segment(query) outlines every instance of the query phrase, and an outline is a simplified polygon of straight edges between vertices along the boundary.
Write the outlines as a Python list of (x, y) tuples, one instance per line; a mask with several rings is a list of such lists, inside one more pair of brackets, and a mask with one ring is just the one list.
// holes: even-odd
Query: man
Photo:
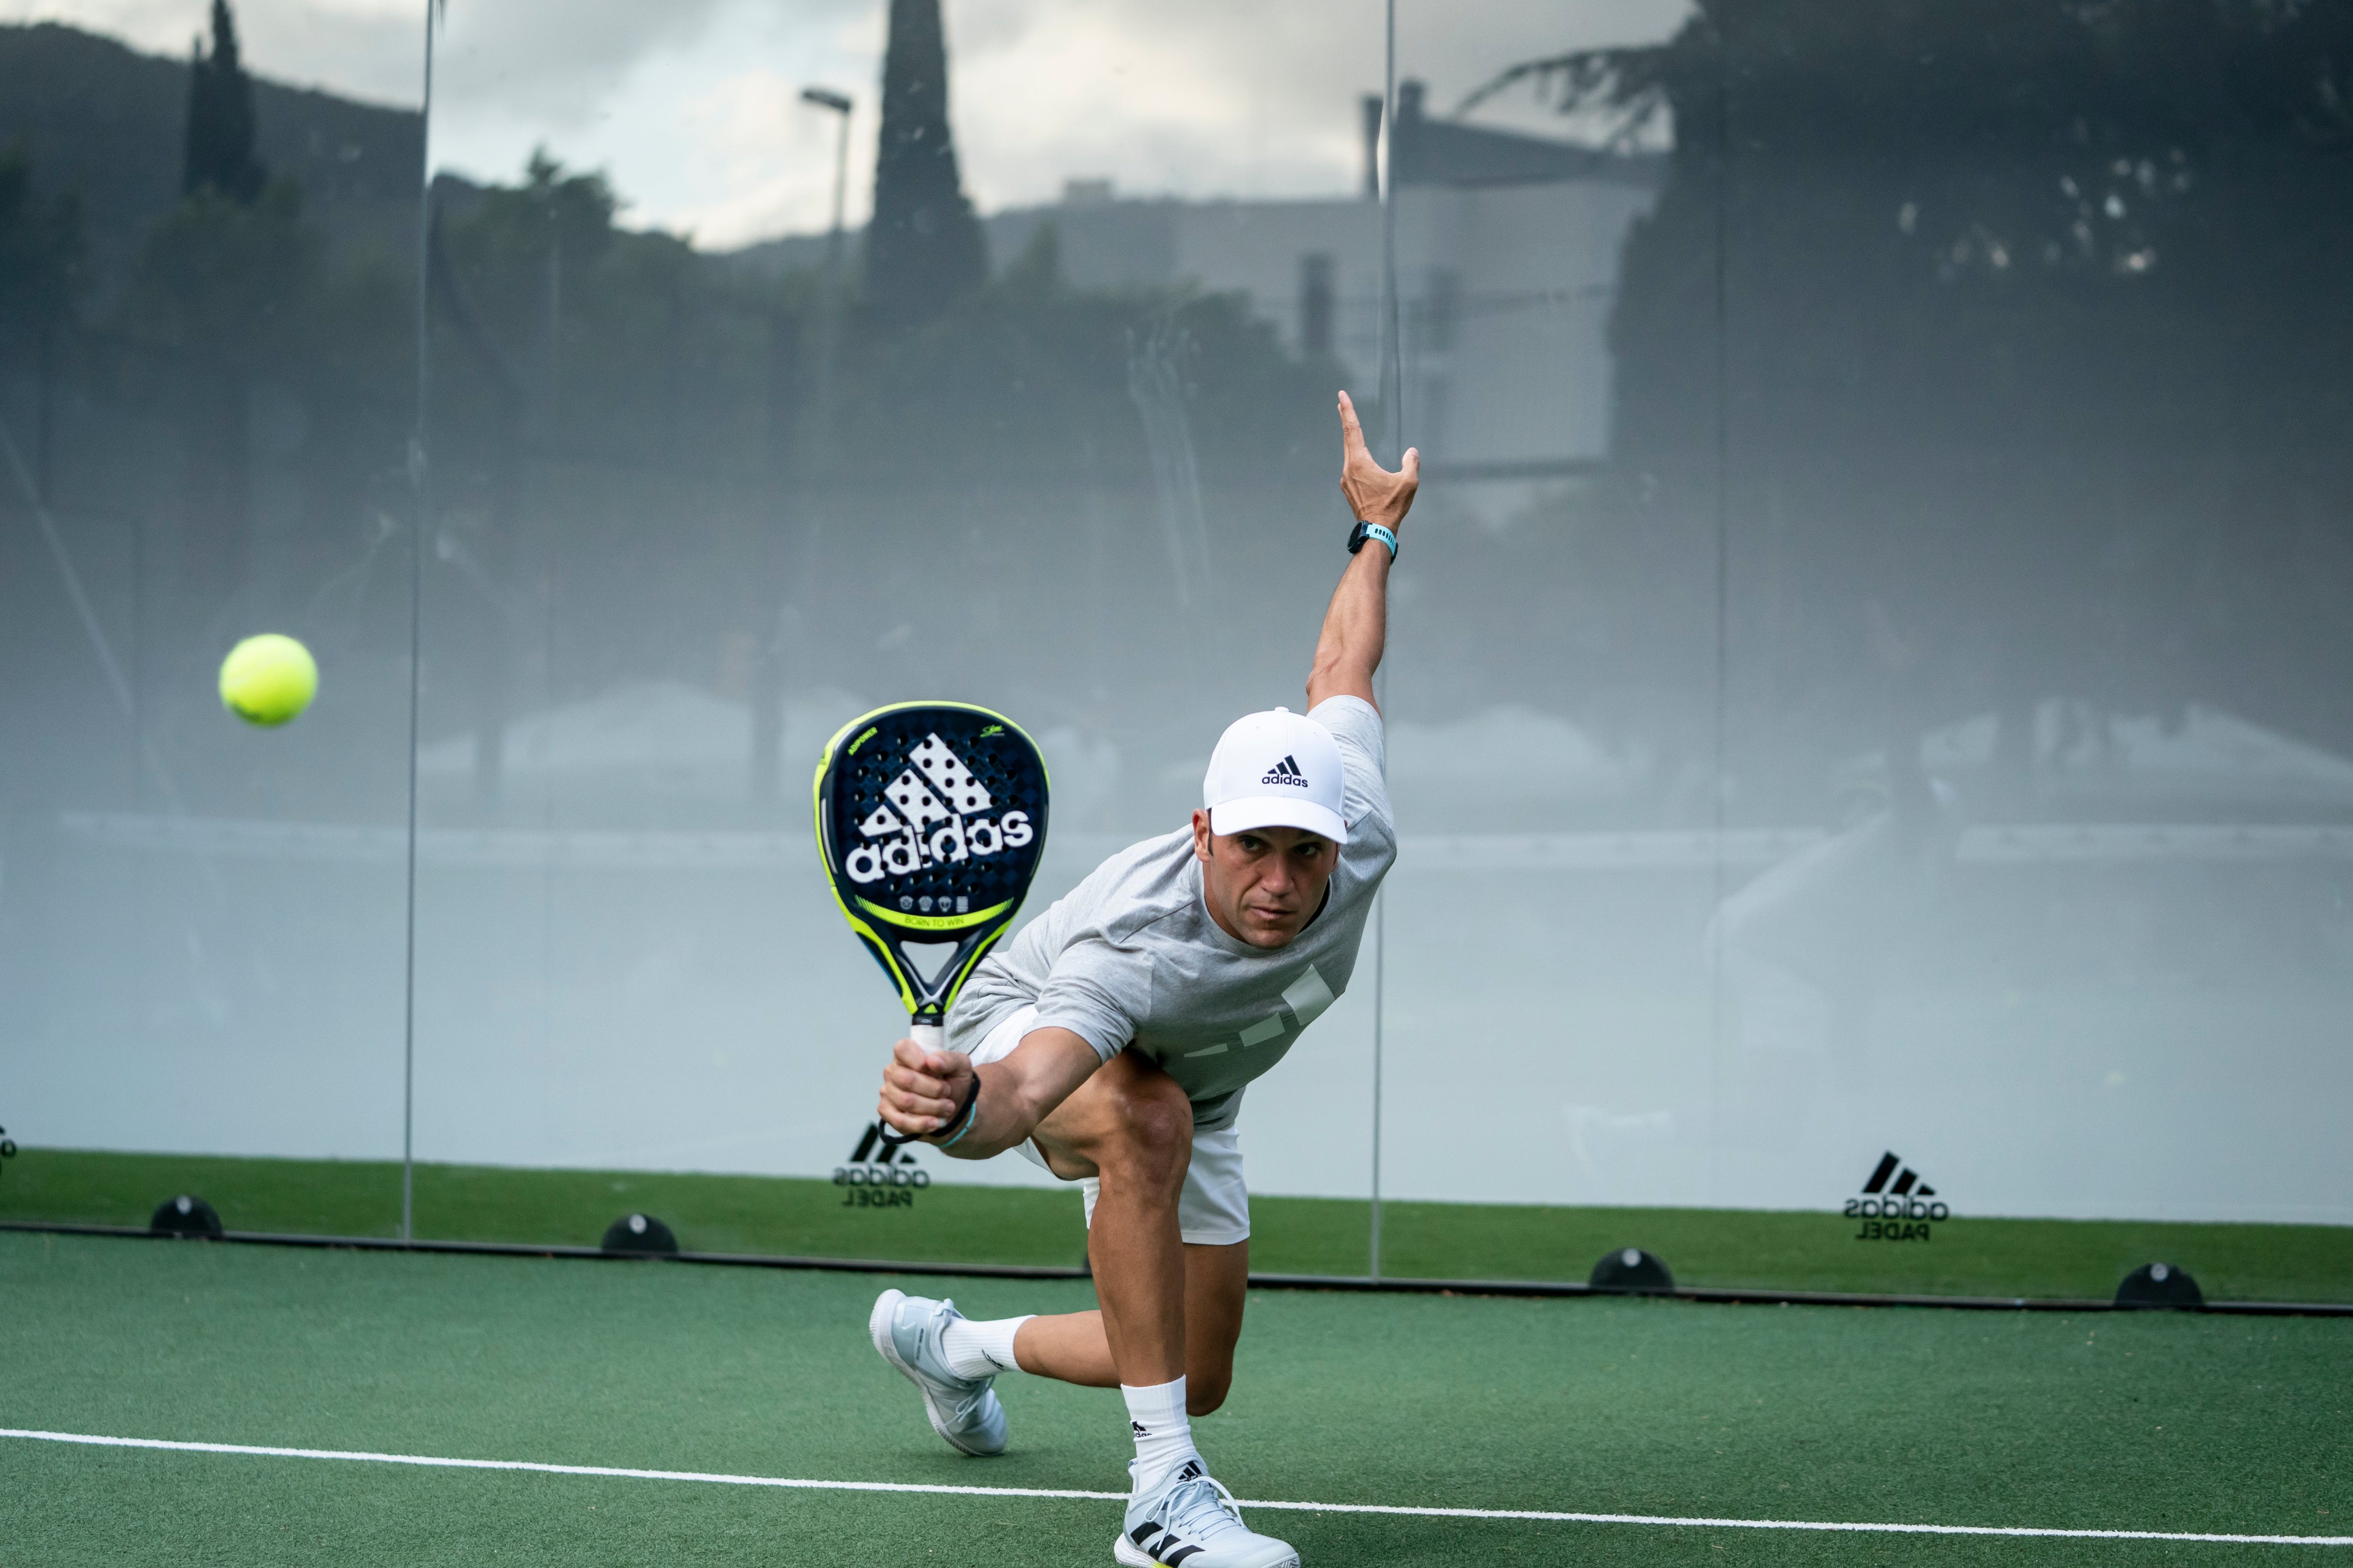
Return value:
[(881, 1118), (960, 1158), (987, 1158), (1011, 1147), (1083, 1190), (1099, 1311), (974, 1323), (943, 1302), (884, 1291), (869, 1321), (876, 1349), (921, 1389), (933, 1428), (968, 1456), (1002, 1452), (1007, 1421), (992, 1379), (1012, 1369), (1124, 1393), (1136, 1449), (1131, 1499), (1113, 1555), (1129, 1567), (1282, 1568), (1299, 1562), (1287, 1543), (1249, 1531), (1193, 1445), (1188, 1417), (1218, 1409), (1229, 1388), (1248, 1280), (1248, 1204), (1234, 1123), (1244, 1085), (1267, 1070), (1348, 984), (1374, 895), (1395, 854), (1373, 678), (1383, 651), (1388, 574), (1419, 479), (1415, 450), (1390, 474), (1371, 458), (1350, 399), (1342, 393), (1343, 491), (1359, 521), (1313, 658), (1304, 715), (1279, 709), (1241, 718), (1219, 741), (1191, 826), (1118, 853), (978, 967), (950, 1012), (945, 1052), (898, 1041), (881, 1091)]

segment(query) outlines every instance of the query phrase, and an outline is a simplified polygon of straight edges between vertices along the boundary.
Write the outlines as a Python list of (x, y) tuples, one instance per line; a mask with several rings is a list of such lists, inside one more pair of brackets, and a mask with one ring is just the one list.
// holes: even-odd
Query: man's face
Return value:
[(1288, 945), (1320, 909), (1339, 852), (1333, 841), (1304, 830), (1284, 826), (1258, 828), (1226, 836), (1213, 835), (1208, 812), (1197, 809), (1192, 815), (1197, 855), (1202, 864), (1206, 901), (1215, 921), (1229, 933), (1258, 948), (1275, 951)]

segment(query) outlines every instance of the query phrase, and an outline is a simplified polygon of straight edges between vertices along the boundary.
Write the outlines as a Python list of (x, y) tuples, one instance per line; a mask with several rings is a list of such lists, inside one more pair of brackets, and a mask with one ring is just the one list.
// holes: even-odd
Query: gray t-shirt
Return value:
[(1322, 910), (1285, 949), (1261, 951), (1227, 933), (1208, 915), (1190, 826), (1117, 853), (987, 958), (967, 981), (947, 1019), (951, 1049), (970, 1052), (1008, 1014), (1033, 1002), (1039, 1011), (1034, 1027), (1059, 1026), (1079, 1034), (1106, 1060), (1131, 1044), (1150, 1057), (1188, 1090), (1199, 1131), (1232, 1124), (1244, 1085), (1269, 1070), (1349, 984), (1375, 891), (1395, 858), (1395, 834), (1384, 781), (1384, 737), (1379, 713), (1363, 699), (1328, 698), (1308, 714), (1335, 734), (1344, 763), (1344, 817), (1349, 829)]

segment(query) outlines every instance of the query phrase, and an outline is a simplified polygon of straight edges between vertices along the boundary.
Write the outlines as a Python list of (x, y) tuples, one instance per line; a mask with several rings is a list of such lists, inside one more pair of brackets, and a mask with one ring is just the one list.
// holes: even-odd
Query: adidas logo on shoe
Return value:
[(1249, 1531), (1227, 1490), (1208, 1476), (1198, 1455), (1153, 1488), (1153, 1495), (1132, 1500), (1121, 1533), (1113, 1538), (1113, 1559), (1124, 1568), (1299, 1568), (1299, 1554), (1286, 1542)]
[(1304, 788), (1310, 787), (1293, 756), (1287, 755), (1261, 778), (1261, 784), (1287, 785)]
[(1155, 1521), (1147, 1521), (1130, 1531), (1129, 1538), (1154, 1561), (1165, 1564), (1180, 1565), (1188, 1558), (1201, 1553), (1201, 1546), (1186, 1542), (1172, 1531), (1166, 1531)]

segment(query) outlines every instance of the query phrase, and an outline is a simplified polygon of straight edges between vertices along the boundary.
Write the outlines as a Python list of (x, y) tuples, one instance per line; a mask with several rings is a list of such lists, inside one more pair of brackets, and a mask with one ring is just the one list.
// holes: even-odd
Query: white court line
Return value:
[[(1092, 1500), (1125, 1502), (1129, 1494), (1090, 1490), (795, 1479), (713, 1473), (171, 1440), (0, 1428), (0, 1437), (119, 1448), (353, 1461), (410, 1466), (806, 1489)], [(1788, 1531), (2334, 1546), (2353, 1545), (2353, 1535), (2318, 1536), (1834, 1521), (1814, 1521), (1241, 1500), (1241, 1507), (1301, 1511), (1436, 1518)]]

